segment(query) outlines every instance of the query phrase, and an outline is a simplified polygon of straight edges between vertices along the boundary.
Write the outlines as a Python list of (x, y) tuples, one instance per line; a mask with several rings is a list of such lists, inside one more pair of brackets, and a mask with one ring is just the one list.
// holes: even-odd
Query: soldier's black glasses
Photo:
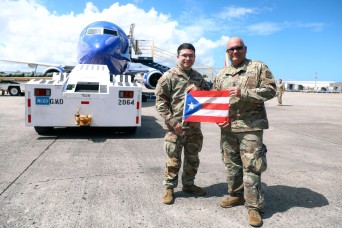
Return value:
[(234, 50), (239, 51), (243, 50), (244, 46), (235, 46), (237, 47), (233, 47), (226, 50), (226, 52), (231, 53), (235, 52), (234, 51)]

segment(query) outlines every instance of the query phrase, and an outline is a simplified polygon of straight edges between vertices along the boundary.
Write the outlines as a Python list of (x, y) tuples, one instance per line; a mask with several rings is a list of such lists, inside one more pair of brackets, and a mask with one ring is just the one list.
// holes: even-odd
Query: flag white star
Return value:
[(189, 105), (188, 103), (189, 109), (192, 109), (190, 110), (194, 109), (195, 105), (191, 102)]

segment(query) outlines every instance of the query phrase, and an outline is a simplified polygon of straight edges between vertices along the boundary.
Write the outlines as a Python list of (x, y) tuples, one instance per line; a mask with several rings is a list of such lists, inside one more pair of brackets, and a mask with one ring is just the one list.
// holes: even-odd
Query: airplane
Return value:
[[(98, 21), (90, 24), (83, 29), (80, 35), (77, 47), (77, 62), (80, 64), (94, 64), (107, 65), (111, 74), (116, 75), (128, 74), (133, 76), (139, 73), (144, 73), (143, 80), (145, 87), (151, 90), (155, 88), (158, 80), (169, 67), (156, 63), (155, 63), (151, 57), (139, 57), (138, 47), (135, 47), (135, 41), (133, 37), (134, 24), (131, 25), (129, 37), (121, 28), (112, 22), (104, 21)], [(70, 72), (74, 66), (65, 66), (50, 64), (44, 64), (0, 59), (0, 61), (10, 62), (25, 63), (32, 67), (42, 66), (46, 67), (43, 75), (48, 75), (57, 72)], [(135, 69), (130, 67), (131, 63), (140, 63), (150, 68), (144, 69), (137, 68)], [(137, 59), (132, 57), (132, 48), (138, 55)]]
[(128, 66), (128, 62), (130, 62), (130, 49), (129, 39), (121, 28), (112, 23), (103, 21), (101, 22), (95, 22), (85, 27), (81, 33), (78, 45), (77, 52), (78, 63), (89, 64), (96, 64), (107, 65), (111, 73), (116, 75), (121, 74), (125, 72)]

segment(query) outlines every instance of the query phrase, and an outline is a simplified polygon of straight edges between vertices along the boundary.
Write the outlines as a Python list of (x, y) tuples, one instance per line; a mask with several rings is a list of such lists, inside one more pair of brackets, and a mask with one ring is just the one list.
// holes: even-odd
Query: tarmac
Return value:
[[(171, 205), (164, 205), (161, 200), (163, 191), (162, 182), (166, 156), (163, 151), (164, 133), (161, 127), (163, 122), (156, 112), (153, 99), (143, 104), (142, 111), (142, 125), (134, 135), (119, 134), (102, 129), (58, 128), (51, 136), (38, 136), (32, 127), (25, 127), (24, 120), (25, 97), (0, 96), (0, 227), (150, 227), (249, 227), (247, 211), (244, 205), (227, 209), (221, 208), (218, 203), (222, 198), (227, 196), (226, 176), (219, 149), (220, 132), (215, 123), (203, 123), (204, 144), (200, 156), (201, 162), (195, 182), (207, 191), (207, 196), (197, 197), (181, 191), (181, 181), (175, 191), (175, 202)], [(270, 124), (270, 128), (264, 132), (264, 141), (267, 146), (268, 169), (262, 175), (262, 186), (264, 191), (266, 207), (262, 215), (265, 227), (340, 227), (342, 223), (342, 139), (342, 94), (285, 92), (283, 96), (283, 106), (277, 106), (276, 98), (266, 102), (266, 107)]]

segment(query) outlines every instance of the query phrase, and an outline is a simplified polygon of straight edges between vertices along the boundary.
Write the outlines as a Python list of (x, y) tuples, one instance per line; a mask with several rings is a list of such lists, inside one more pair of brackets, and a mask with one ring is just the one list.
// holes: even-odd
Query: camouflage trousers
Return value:
[(278, 104), (282, 104), (282, 96), (284, 92), (280, 91), (277, 91), (276, 96), (277, 96)]
[(163, 184), (165, 188), (174, 188), (178, 186), (178, 174), (180, 170), (182, 161), (182, 151), (184, 147), (184, 152), (183, 171), (181, 179), (183, 185), (190, 185), (194, 184), (194, 181), (200, 162), (198, 153), (202, 150), (203, 136), (201, 132), (192, 133), (190, 132), (185, 132), (184, 136), (178, 136), (168, 131), (165, 137), (164, 150), (167, 155), (166, 168), (165, 166), (164, 179)]
[(220, 142), (222, 156), (222, 160), (226, 168), (228, 188), (228, 193), (231, 195), (244, 195), (247, 205), (262, 210), (264, 206), (264, 199), (261, 187), (261, 173), (265, 171), (267, 167), (266, 153), (267, 151), (266, 147), (263, 143), (263, 131), (257, 131), (237, 133), (227, 132), (222, 131), (221, 134), (221, 144)]

